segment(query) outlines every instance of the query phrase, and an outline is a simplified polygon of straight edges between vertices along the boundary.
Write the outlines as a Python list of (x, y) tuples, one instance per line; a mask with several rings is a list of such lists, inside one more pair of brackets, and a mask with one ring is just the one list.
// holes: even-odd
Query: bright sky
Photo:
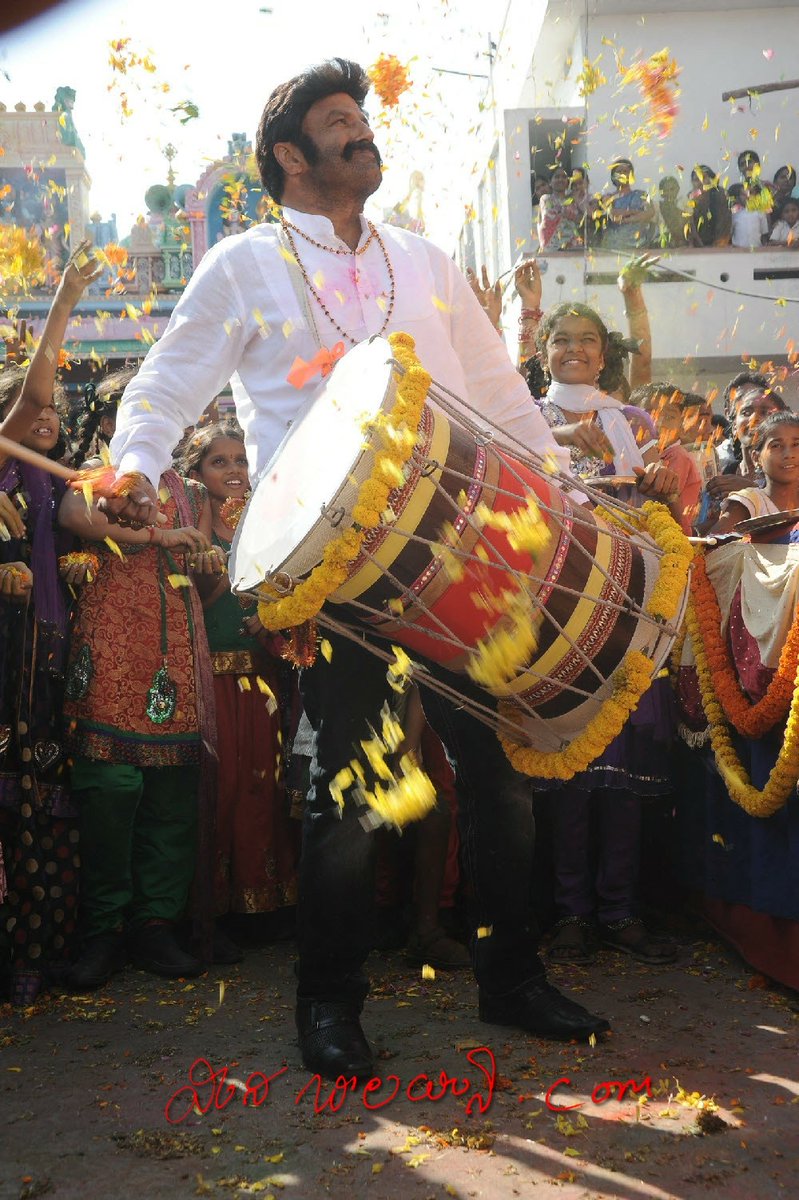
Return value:
[[(378, 141), (389, 169), (374, 204), (386, 209), (406, 195), (411, 171), (422, 170), (426, 178), (424, 210), (428, 234), (449, 248), (462, 212), (460, 198), (448, 185), (463, 178), (462, 159), (468, 152), (467, 129), (475, 123), (486, 80), (437, 73), (433, 67), (486, 74), (489, 33), (496, 39), (505, 6), (478, 0), (378, 0), (370, 6), (348, 0), (228, 0), (214, 7), (161, 0), (69, 0), (51, 14), (0, 38), (0, 98), (10, 109), (21, 100), (29, 109), (40, 100), (50, 109), (57, 86), (71, 85), (78, 93), (72, 118), (86, 149), (87, 168), (92, 180), (91, 209), (106, 219), (116, 212), (120, 238), (128, 233), (137, 215), (145, 210), (143, 196), (149, 185), (165, 182), (167, 166), (161, 151), (170, 141), (179, 151), (173, 163), (178, 183), (194, 183), (209, 162), (225, 153), (232, 132), (245, 132), (252, 141), (263, 105), (272, 88), (310, 63), (338, 54), (370, 65), (384, 52), (410, 63), (414, 87), (401, 101), (388, 129), (377, 128)], [(127, 51), (150, 56), (155, 72), (137, 66), (123, 75), (109, 65), (110, 41), (130, 37)], [(183, 125), (170, 108), (189, 100), (201, 114)], [(374, 124), (380, 105), (371, 95), (367, 104)], [(121, 93), (125, 92), (131, 115), (123, 115)]]

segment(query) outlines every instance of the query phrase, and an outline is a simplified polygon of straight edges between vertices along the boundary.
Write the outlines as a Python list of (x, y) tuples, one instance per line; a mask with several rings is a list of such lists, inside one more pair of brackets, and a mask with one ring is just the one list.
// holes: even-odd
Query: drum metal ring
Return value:
[(483, 430), (485, 431), (475, 433), (474, 436), (475, 443), (479, 446), (486, 446), (494, 442), (494, 432), (489, 430)]
[(296, 581), (288, 574), (282, 571), (278, 571), (270, 574), (268, 578), (270, 583), (275, 587), (288, 594), (292, 592), (296, 586)]
[(427, 459), (424, 463), (420, 470), (420, 474), (422, 478), (428, 478), (437, 470), (442, 469), (439, 461), (435, 459)]

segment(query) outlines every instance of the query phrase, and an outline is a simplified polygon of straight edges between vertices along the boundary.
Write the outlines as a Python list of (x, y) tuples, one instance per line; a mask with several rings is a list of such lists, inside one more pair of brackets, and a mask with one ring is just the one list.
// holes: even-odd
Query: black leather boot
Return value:
[(480, 988), (479, 1013), (481, 1021), (520, 1028), (526, 1032), (555, 1040), (584, 1039), (608, 1031), (610, 1027), (608, 1020), (592, 1014), (582, 1006), (562, 994), (543, 978), (530, 981), (509, 993), (493, 995)]
[(372, 1054), (360, 1024), (360, 1012), (357, 1006), (348, 1002), (298, 998), (296, 1010), (296, 1020), (303, 1063), (308, 1070), (334, 1080), (339, 1076), (367, 1079), (373, 1074)]

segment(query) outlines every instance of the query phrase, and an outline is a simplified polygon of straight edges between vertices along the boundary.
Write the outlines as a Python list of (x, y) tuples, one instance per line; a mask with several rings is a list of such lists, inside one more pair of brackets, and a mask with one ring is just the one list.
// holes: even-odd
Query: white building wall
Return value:
[[(635, 162), (636, 184), (656, 196), (659, 178), (670, 173), (680, 179), (683, 197), (690, 189), (690, 172), (697, 162), (717, 168), (728, 184), (737, 180), (737, 154), (751, 147), (760, 153), (765, 179), (784, 163), (799, 164), (799, 89), (731, 102), (721, 100), (722, 92), (797, 76), (795, 56), (787, 51), (799, 30), (799, 0), (748, 6), (741, 0), (697, 0), (694, 8), (684, 0), (656, 4), (619, 0), (510, 0), (497, 48), (483, 121), (475, 136), (475, 169), (464, 185), (464, 202), (474, 209), (474, 263), (469, 260), (463, 228), (451, 230), (463, 265), (487, 265), (493, 278), (508, 271), (521, 254), (535, 251), (530, 184), (529, 119), (580, 116), (585, 118), (586, 144), (576, 161), (587, 160), (593, 191), (608, 184), (608, 165), (621, 154)], [(764, 249), (751, 253), (721, 248), (703, 251), (681, 250), (664, 257), (675, 269), (692, 272), (698, 281), (647, 287), (657, 357), (684, 381), (715, 383), (743, 356), (784, 360), (796, 331), (799, 303), (777, 304), (779, 299), (799, 300), (799, 279), (756, 279), (763, 270), (799, 272), (799, 256)], [(646, 122), (646, 109), (628, 111), (641, 97), (633, 84), (621, 88), (616, 53), (625, 67), (666, 47), (681, 67), (679, 112), (669, 137), (631, 146), (632, 133)], [(622, 327), (623, 312), (615, 283), (620, 261), (615, 254), (591, 252), (549, 256), (544, 285), (544, 305), (573, 297), (597, 305), (615, 327)], [(586, 100), (578, 94), (583, 58), (598, 62), (608, 81)], [(498, 169), (496, 230), (478, 227), (492, 218), (489, 205), (478, 205), (477, 180), (489, 191), (489, 163)], [(507, 286), (505, 319), (511, 354), (516, 326), (513, 287)], [(732, 295), (721, 287), (752, 293), (765, 299)]]

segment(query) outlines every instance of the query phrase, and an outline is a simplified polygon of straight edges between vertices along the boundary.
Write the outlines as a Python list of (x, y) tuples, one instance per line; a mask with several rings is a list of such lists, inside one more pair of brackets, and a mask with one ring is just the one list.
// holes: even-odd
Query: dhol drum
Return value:
[[(464, 672), (482, 639), (490, 638), (508, 620), (494, 598), (524, 589), (536, 614), (537, 646), (515, 677), (488, 690), (514, 703), (523, 714), (521, 730), (531, 746), (544, 750), (560, 749), (580, 732), (612, 691), (611, 678), (630, 649), (645, 651), (659, 670), (673, 642), (675, 630), (643, 612), (658, 574), (660, 551), (645, 534), (629, 534), (597, 517), (570, 495), (579, 484), (517, 446), (503, 445), (469, 408), (432, 384), (403, 482), (392, 492), (386, 517), (366, 538), (343, 583), (329, 599), (338, 616), (456, 674)], [(360, 486), (374, 468), (376, 447), (370, 431), (379, 413), (392, 410), (401, 371), (386, 340), (374, 339), (348, 352), (295, 423), (258, 481), (238, 528), (231, 555), (230, 576), (235, 592), (256, 591), (265, 579), (289, 587), (316, 567), (329, 540), (353, 524), (352, 512)], [(510, 514), (527, 508), (532, 497), (550, 534), (545, 548), (535, 554), (512, 549), (505, 531), (479, 519), (479, 513)]]

